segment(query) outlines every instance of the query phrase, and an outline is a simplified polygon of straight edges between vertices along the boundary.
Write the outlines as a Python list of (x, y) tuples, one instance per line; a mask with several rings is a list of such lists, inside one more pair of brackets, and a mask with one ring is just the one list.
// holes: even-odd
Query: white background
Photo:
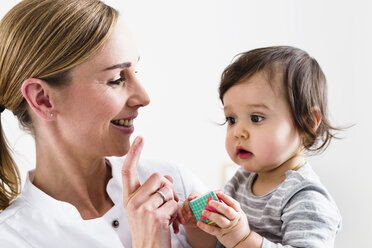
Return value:
[[(372, 4), (366, 0), (342, 1), (299, 0), (287, 1), (210, 0), (166, 1), (118, 1), (112, 0), (107, 2), (120, 10), (135, 34), (141, 57), (139, 75), (151, 98), (151, 104), (142, 110), (136, 122), (135, 134), (145, 137), (144, 157), (164, 159), (181, 164), (196, 173), (211, 189), (222, 188), (222, 167), (231, 163), (224, 149), (225, 128), (216, 124), (223, 121), (222, 107), (218, 99), (217, 89), (221, 72), (237, 53), (264, 46), (279, 45), (291, 45), (304, 49), (317, 59), (326, 74), (329, 85), (329, 100), (331, 119), (335, 125), (355, 125), (340, 134), (344, 139), (333, 141), (325, 154), (308, 158), (337, 203), (343, 217), (343, 227), (336, 240), (336, 247), (371, 247), (372, 197), (371, 188), (372, 161), (370, 153), (372, 136), (371, 126), (372, 89), (371, 63), (372, 47)], [(5, 111), (1, 118), (6, 133), (24, 177), (25, 172), (34, 167), (34, 151), (32, 138), (20, 131), (17, 122), (9, 111)], [(2, 1), (0, 11), (2, 17), (17, 1)]]

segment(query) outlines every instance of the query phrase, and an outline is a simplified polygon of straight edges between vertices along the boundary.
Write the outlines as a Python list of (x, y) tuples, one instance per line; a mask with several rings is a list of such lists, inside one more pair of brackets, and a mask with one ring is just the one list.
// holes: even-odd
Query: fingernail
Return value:
[(136, 137), (133, 143), (133, 145), (138, 146), (143, 140), (144, 139), (140, 136)]

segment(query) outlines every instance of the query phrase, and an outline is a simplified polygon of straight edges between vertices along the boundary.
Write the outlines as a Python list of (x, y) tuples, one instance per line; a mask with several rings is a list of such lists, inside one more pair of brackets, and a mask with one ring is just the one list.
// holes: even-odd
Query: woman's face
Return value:
[(138, 113), (138, 109), (149, 104), (149, 98), (136, 77), (135, 70), (139, 56), (128, 27), (120, 19), (110, 37), (99, 52), (83, 63), (75, 67), (71, 72), (71, 82), (69, 86), (61, 90), (56, 94), (55, 109), (57, 128), (61, 141), (72, 154), (76, 153), (88, 156), (120, 156), (126, 154), (130, 146), (129, 139), (131, 134), (134, 130), (133, 122)]

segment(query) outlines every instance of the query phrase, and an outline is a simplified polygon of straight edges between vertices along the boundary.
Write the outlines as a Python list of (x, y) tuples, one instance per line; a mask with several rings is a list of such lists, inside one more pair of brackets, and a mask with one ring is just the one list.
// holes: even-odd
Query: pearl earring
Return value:
[(52, 113), (50, 113), (50, 117), (54, 117), (54, 114)]

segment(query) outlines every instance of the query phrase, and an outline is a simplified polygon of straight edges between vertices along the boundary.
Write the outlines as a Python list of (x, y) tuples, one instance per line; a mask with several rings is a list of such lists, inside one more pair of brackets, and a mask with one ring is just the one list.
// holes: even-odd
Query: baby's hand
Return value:
[(183, 204), (179, 206), (177, 214), (179, 221), (179, 222), (185, 226), (190, 227), (196, 227), (196, 219), (189, 205), (190, 201), (200, 196), (200, 194), (198, 193), (192, 193), (188, 196), (187, 200), (185, 200)]
[(191, 193), (188, 197), (183, 203), (182, 205), (179, 205), (177, 213), (177, 217), (173, 223), (173, 226), (175, 233), (179, 233), (179, 224), (181, 224), (185, 226), (186, 227), (196, 228), (197, 227), (196, 222), (197, 222), (195, 217), (190, 207), (189, 202), (194, 199), (200, 196), (200, 194), (198, 193)]
[(214, 213), (207, 210), (203, 210), (202, 214), (209, 219), (217, 225), (209, 225), (200, 221), (197, 222), (197, 226), (204, 231), (215, 236), (226, 248), (234, 247), (241, 241), (245, 239), (249, 235), (250, 231), (247, 218), (244, 212), (241, 210), (240, 205), (237, 201), (221, 192), (217, 192), (218, 198), (222, 200), (224, 203), (219, 202), (214, 200), (209, 203), (211, 207), (216, 209), (220, 213)]

